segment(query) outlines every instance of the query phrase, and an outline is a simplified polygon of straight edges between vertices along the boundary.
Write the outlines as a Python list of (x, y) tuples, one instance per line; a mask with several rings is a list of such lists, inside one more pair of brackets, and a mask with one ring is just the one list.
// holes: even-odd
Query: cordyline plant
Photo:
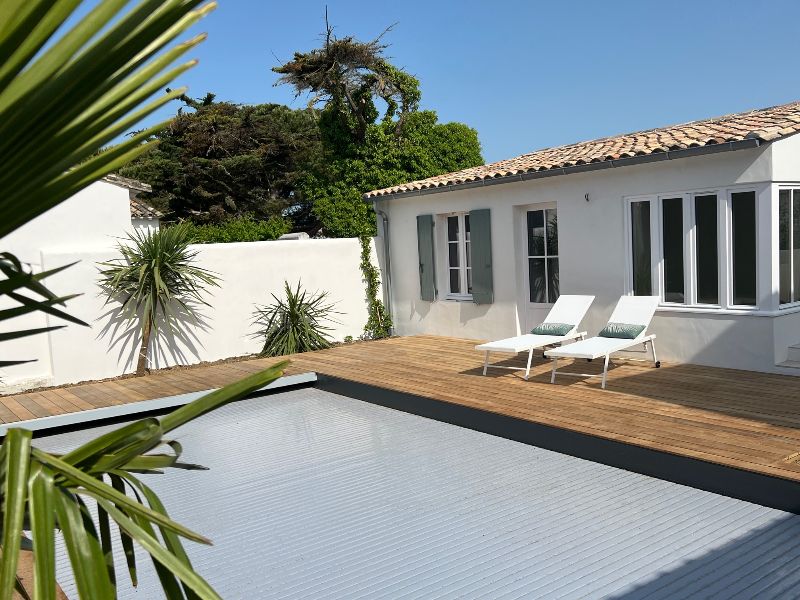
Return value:
[(160, 326), (175, 335), (187, 321), (197, 321), (199, 317), (197, 306), (207, 305), (202, 296), (207, 287), (219, 285), (219, 279), (211, 272), (193, 264), (198, 251), (188, 249), (192, 239), (191, 231), (185, 223), (155, 231), (150, 230), (131, 233), (126, 241), (117, 245), (122, 258), (100, 264), (100, 286), (107, 298), (106, 303), (118, 300), (121, 304), (121, 316), (129, 322), (138, 322), (141, 330), (141, 340), (136, 372), (139, 376), (145, 373), (151, 336)]
[(322, 322), (337, 323), (330, 316), (335, 313), (333, 304), (328, 302), (328, 292), (311, 294), (301, 288), (300, 281), (293, 290), (288, 283), (284, 282), (285, 299), (272, 294), (274, 302), (267, 306), (257, 306), (254, 315), (254, 323), (258, 328), (253, 337), (265, 340), (261, 354), (267, 356), (281, 356), (296, 353), (322, 349), (332, 347), (328, 331), (332, 330)]
[[(152, 96), (196, 63), (192, 60), (173, 67), (177, 59), (204, 39), (202, 35), (170, 48), (174, 39), (216, 6), (199, 0), (140, 0), (126, 13), (130, 0), (98, 0), (90, 11), (60, 36), (53, 37), (82, 4), (81, 0), (0, 0), (0, 157), (9, 168), (0, 171), (0, 239), (146, 151), (152, 137), (165, 123), (149, 128), (102, 152), (98, 151), (172, 99), (186, 92), (182, 87), (152, 100)], [(116, 579), (112, 561), (110, 523), (116, 522), (134, 583), (133, 542), (152, 555), (166, 598), (219, 598), (193, 569), (179, 538), (208, 541), (171, 520), (159, 499), (136, 475), (189, 466), (179, 463), (180, 446), (162, 437), (195, 417), (268, 384), (281, 374), (282, 364), (206, 396), (161, 419), (146, 419), (105, 435), (61, 457), (33, 448), (29, 430), (11, 428), (0, 447), (0, 600), (9, 600), (16, 591), (28, 598), (16, 572), (22, 556), (27, 564), (33, 563), (33, 597), (37, 600), (52, 600), (57, 594), (54, 541), (57, 531), (64, 537), (79, 595), (86, 600), (114, 599)], [(0, 324), (13, 317), (39, 312), (75, 323), (85, 324), (57, 308), (72, 297), (53, 294), (41, 282), (61, 269), (34, 273), (10, 253), (0, 253), (0, 301), (11, 308), (0, 310)], [(0, 342), (49, 331), (50, 326), (0, 333)], [(90, 502), (97, 503), (97, 518), (87, 510)], [(150, 453), (165, 443), (169, 453)], [(5, 360), (1, 367), (25, 361)]]

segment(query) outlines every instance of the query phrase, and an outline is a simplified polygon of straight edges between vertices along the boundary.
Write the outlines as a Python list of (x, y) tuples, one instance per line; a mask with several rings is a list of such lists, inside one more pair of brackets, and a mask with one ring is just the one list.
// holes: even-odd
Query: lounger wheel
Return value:
[(656, 361), (655, 366), (655, 368), (659, 368), (661, 367), (661, 363), (660, 361)]

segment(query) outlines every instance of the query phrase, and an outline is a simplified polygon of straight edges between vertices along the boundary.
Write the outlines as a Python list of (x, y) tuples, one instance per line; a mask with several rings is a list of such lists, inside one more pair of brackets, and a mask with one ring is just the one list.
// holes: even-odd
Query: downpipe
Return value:
[(391, 271), (390, 241), (389, 224), (388, 216), (384, 211), (377, 209), (377, 201), (373, 201), (373, 209), (377, 216), (381, 218), (382, 222), (385, 271), (383, 279), (383, 286), (385, 293), (386, 309), (392, 323), (390, 330), (390, 335), (395, 335), (395, 329), (394, 324), (395, 322), (392, 307), (392, 294)]

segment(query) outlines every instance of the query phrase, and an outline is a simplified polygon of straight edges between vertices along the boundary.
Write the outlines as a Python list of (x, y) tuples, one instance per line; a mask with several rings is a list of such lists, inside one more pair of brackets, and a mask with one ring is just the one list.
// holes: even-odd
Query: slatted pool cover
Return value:
[[(210, 466), (209, 472), (176, 471), (146, 479), (159, 493), (174, 518), (215, 540), (213, 548), (187, 543), (195, 567), (226, 599), (415, 598), (797, 598), (800, 594), (800, 517), (789, 514), (309, 388), (233, 403), (175, 432), (185, 448), (185, 460)], [(153, 570), (142, 554), (139, 590), (122, 581), (119, 598), (160, 598)], [(108, 428), (98, 428), (39, 439), (38, 446), (62, 452)], [(65, 591), (73, 599), (78, 595), (62, 570)], [(117, 556), (120, 580), (127, 577), (123, 561)], [(67, 564), (63, 548), (59, 548), (59, 569)]]

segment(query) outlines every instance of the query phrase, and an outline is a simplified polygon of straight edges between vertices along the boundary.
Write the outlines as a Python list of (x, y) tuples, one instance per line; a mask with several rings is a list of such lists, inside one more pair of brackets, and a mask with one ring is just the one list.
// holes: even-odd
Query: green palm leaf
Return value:
[[(208, 539), (171, 520), (163, 503), (152, 490), (129, 471), (127, 466), (176, 468), (182, 450), (179, 443), (164, 441), (164, 435), (194, 419), (229, 402), (243, 397), (269, 384), (281, 375), (287, 363), (283, 362), (209, 394), (158, 419), (149, 418), (118, 428), (62, 456), (53, 455), (31, 446), (31, 432), (16, 428), (10, 429), (0, 449), (0, 478), (3, 502), (2, 564), (0, 568), (0, 599), (10, 598), (15, 584), (21, 537), (24, 530), (29, 531), (33, 543), (35, 599), (52, 599), (55, 592), (54, 538), (56, 526), (62, 533), (80, 598), (98, 600), (114, 597), (117, 578), (112, 557), (113, 544), (110, 525), (112, 519), (120, 529), (120, 542), (126, 558), (131, 582), (136, 585), (136, 567), (133, 545), (138, 545), (152, 556), (165, 597), (188, 600), (220, 598), (194, 570), (180, 538), (210, 544)], [(87, 498), (97, 503), (99, 517), (93, 519), (86, 503)], [(164, 444), (168, 444), (172, 454), (146, 454)]]

